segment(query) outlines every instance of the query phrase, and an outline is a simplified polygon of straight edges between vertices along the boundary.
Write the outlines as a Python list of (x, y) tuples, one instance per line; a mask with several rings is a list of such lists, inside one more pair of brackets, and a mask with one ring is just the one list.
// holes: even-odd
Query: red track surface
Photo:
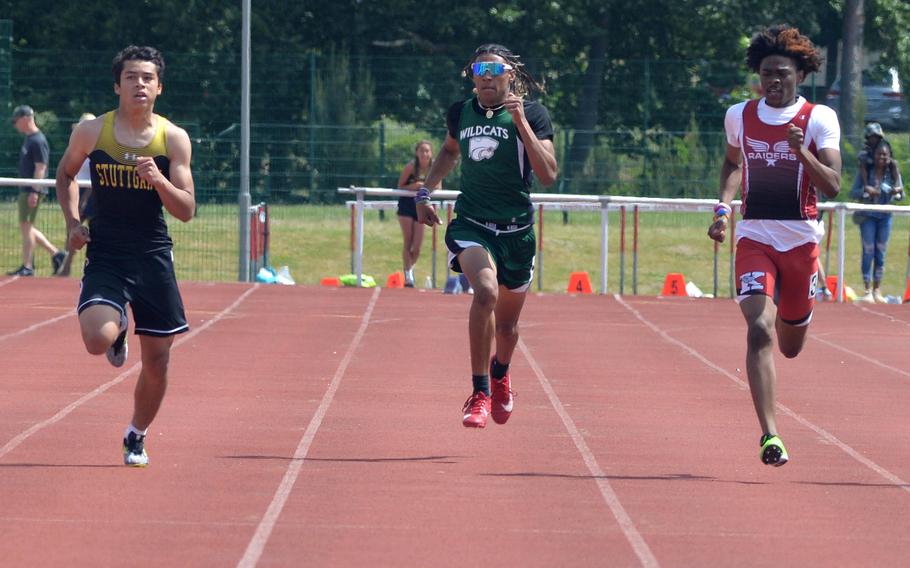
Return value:
[(910, 331), (910, 309), (904, 306), (820, 305), (804, 353), (795, 360), (778, 359), (778, 423), (793, 461), (781, 469), (763, 466), (758, 459), (759, 430), (744, 381), (744, 325), (733, 301), (550, 295), (529, 297), (523, 318), (522, 341), (512, 363), (517, 408), (509, 424), (475, 432), (461, 427), (461, 404), (469, 393), (466, 320), (470, 297), (411, 290), (369, 290), (183, 283), (192, 332), (179, 338), (172, 355), (170, 391), (148, 437), (149, 469), (122, 467), (119, 439), (130, 413), (139, 342), (122, 370), (84, 352), (73, 311), (79, 283), (60, 279), (0, 280), (0, 563), (12, 566), (605, 566), (903, 566), (910, 557), (910, 427), (910, 361), (905, 344)]

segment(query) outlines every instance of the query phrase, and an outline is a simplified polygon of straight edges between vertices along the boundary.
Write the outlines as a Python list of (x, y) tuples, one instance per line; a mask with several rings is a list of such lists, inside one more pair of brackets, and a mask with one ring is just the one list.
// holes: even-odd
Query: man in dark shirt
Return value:
[[(6, 274), (17, 276), (34, 276), (33, 254), (36, 245), (40, 245), (52, 255), (52, 266), (56, 274), (65, 259), (65, 253), (53, 245), (40, 230), (35, 227), (35, 221), (40, 201), (48, 192), (47, 187), (33, 186), (25, 186), (20, 189), (18, 204), (19, 223), (23, 241), (22, 252), (22, 266)], [(15, 108), (12, 117), (13, 126), (25, 137), (19, 156), (18, 171), (20, 178), (31, 179), (42, 179), (47, 176), (49, 160), (49, 145), (44, 135), (37, 127), (34, 116), (34, 110), (25, 104)]]

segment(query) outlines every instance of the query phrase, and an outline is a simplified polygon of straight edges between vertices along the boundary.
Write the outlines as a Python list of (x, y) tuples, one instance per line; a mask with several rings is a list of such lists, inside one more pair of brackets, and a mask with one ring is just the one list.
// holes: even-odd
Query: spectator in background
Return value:
[[(865, 291), (856, 301), (886, 303), (885, 297), (881, 294), (880, 287), (884, 270), (886, 252), (892, 226), (892, 214), (887, 212), (871, 211), (856, 211), (853, 220), (859, 225), (862, 243), (861, 268)], [(877, 145), (872, 153), (873, 161), (869, 167), (862, 157), (856, 179), (863, 179), (862, 191), (852, 191), (850, 196), (864, 204), (873, 204), (886, 205), (903, 198), (902, 182), (898, 165), (894, 159), (890, 143), (879, 136)]]
[[(405, 287), (414, 287), (414, 275), (413, 270), (420, 254), (425, 227), (418, 220), (415, 202), (412, 197), (399, 197), (397, 213), (403, 237), (403, 244), (402, 255)], [(416, 191), (423, 185), (433, 161), (433, 146), (428, 140), (421, 140), (415, 147), (415, 154), (414, 159), (406, 164), (401, 173), (398, 182), (398, 188)], [(431, 189), (438, 189), (442, 186), (440, 182)]]
[[(90, 221), (93, 211), (91, 196), (92, 192), (91, 187), (80, 187), (79, 209), (80, 221), (86, 223)], [(68, 244), (66, 257), (61, 267), (56, 273), (57, 276), (66, 277), (70, 275), (72, 263), (75, 251)], [(90, 160), (87, 158), (83, 163), (75, 178), (77, 182), (91, 182), (90, 167)], [(87, 120), (91, 120), (96, 118), (95, 114), (87, 113), (83, 113), (80, 117), (77, 123), (72, 125), (73, 130), (79, 124)]]
[[(870, 122), (865, 126), (864, 133), (864, 140), (863, 149), (857, 154), (857, 173), (854, 179), (850, 194), (854, 199), (859, 200), (864, 188), (867, 183), (867, 176), (868, 172), (874, 165), (874, 155), (875, 149), (884, 138), (883, 130), (880, 124), (876, 122)], [(854, 218), (858, 225), (862, 221), (862, 217), (860, 213), (855, 213)], [(827, 285), (823, 289), (827, 292)], [(867, 293), (864, 297), (871, 296)]]
[(851, 190), (851, 196), (862, 194), (862, 189), (867, 183), (867, 176), (868, 172), (874, 165), (874, 153), (876, 148), (884, 138), (883, 130), (880, 124), (876, 122), (869, 122), (864, 129), (864, 142), (863, 149), (858, 153), (857, 158), (858, 162), (857, 169), (857, 174), (854, 180)]
[[(58, 271), (65, 259), (66, 254), (53, 245), (42, 232), (35, 227), (35, 222), (39, 205), (43, 197), (48, 194), (48, 188), (37, 186), (25, 186), (20, 188), (18, 203), (18, 216), (22, 238), (22, 263), (20, 267), (6, 274), (14, 276), (35, 276), (33, 258), (36, 245), (40, 245), (52, 255), (52, 263), (54, 274)], [(46, 138), (36, 124), (34, 111), (30, 106), (22, 105), (14, 109), (11, 120), (15, 129), (25, 136), (19, 156), (18, 173), (20, 178), (31, 179), (43, 179), (48, 175), (49, 153), (49, 146)]]

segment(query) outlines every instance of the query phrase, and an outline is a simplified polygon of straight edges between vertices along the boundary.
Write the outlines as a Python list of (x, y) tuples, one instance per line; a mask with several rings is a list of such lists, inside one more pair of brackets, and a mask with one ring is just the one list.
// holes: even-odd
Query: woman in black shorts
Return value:
[[(403, 240), (402, 259), (406, 287), (414, 287), (414, 279), (413, 268), (420, 254), (425, 226), (417, 222), (416, 206), (413, 197), (400, 197), (398, 204), (397, 215), (402, 232)], [(422, 186), (433, 160), (433, 146), (428, 140), (421, 140), (415, 147), (415, 155), (413, 160), (408, 162), (401, 172), (398, 183), (398, 189), (417, 190)], [(438, 184), (434, 189), (438, 189), (442, 184)]]

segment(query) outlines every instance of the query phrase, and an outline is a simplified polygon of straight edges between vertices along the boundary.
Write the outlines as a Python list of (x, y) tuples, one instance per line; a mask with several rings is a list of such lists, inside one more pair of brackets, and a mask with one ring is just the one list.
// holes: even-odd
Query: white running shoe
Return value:
[(147, 466), (149, 461), (148, 456), (144, 448), (144, 435), (138, 435), (131, 431), (123, 441), (123, 448), (124, 464), (129, 466), (138, 467), (143, 467)]
[(106, 352), (106, 356), (111, 365), (118, 368), (124, 365), (128, 356), (128, 343), (127, 339), (128, 325), (128, 321), (125, 310), (121, 315), (120, 327), (121, 331), (116, 339)]
[(864, 303), (874, 303), (875, 299), (871, 290), (866, 290), (863, 295), (856, 298), (855, 302)]

